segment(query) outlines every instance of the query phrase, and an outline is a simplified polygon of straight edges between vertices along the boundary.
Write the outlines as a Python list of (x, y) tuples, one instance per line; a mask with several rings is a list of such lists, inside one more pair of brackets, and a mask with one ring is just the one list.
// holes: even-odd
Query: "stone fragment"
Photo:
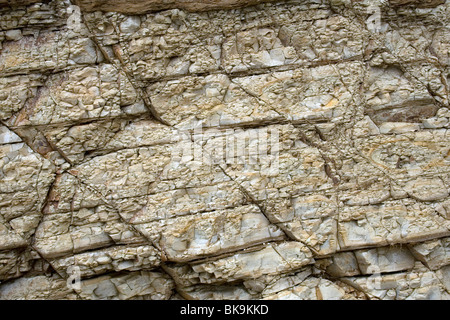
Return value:
[(5, 126), (0, 126), (0, 144), (6, 144), (17, 143), (22, 141), (20, 137), (12, 131)]
[(450, 264), (450, 238), (443, 238), (429, 241), (423, 243), (413, 244), (409, 246), (413, 254), (421, 261), (432, 270), (436, 270), (441, 268), (446, 265)]
[(27, 246), (40, 221), (42, 207), (49, 188), (54, 178), (54, 174), (55, 168), (50, 162), (34, 152), (22, 142), (18, 143), (0, 145), (0, 235), (0, 250), (8, 250)]
[(20, 112), (10, 119), (9, 123), (14, 126), (35, 125), (43, 125), (98, 118), (119, 116), (124, 114), (121, 108), (135, 103), (137, 99), (137, 93), (123, 72), (118, 71), (115, 66), (108, 64), (103, 64), (98, 66), (91, 66), (72, 70), (52, 75), (47, 80), (44, 87), (27, 108), (23, 108)]
[(22, 33), (20, 29), (15, 29), (17, 30), (9, 30), (5, 33), (6, 39), (6, 40), (10, 40), (15, 41), (20, 40), (22, 37)]
[(449, 235), (448, 221), (436, 215), (433, 209), (420, 204), (415, 204), (407, 205), (394, 202), (385, 202), (385, 204), (376, 206), (354, 207), (350, 210), (348, 207), (340, 214), (339, 231), (339, 241), (341, 249), (357, 249), (376, 245), (377, 246), (392, 245), (398, 243), (404, 243), (422, 241)]
[(163, 120), (172, 125), (185, 129), (190, 129), (191, 119), (197, 119), (201, 122), (203, 126), (212, 126), (227, 125), (239, 123), (256, 123), (270, 120), (280, 118), (279, 114), (273, 110), (266, 104), (262, 104), (259, 100), (242, 89), (240, 85), (230, 80), (228, 76), (224, 74), (215, 74), (204, 77), (188, 77), (155, 84), (148, 88), (147, 91), (152, 101), (155, 110)]
[(76, 3), (82, 8), (87, 11), (92, 11), (99, 10), (120, 12), (130, 14), (141, 14), (150, 11), (158, 11), (166, 9), (179, 8), (186, 9), (192, 11), (200, 11), (218, 9), (228, 9), (243, 6), (256, 4), (270, 1), (272, 0), (252, 0), (248, 1), (236, 0), (225, 0), (221, 1), (207, 0), (200, 1), (184, 0), (179, 1), (171, 0), (167, 1), (155, 0), (149, 0), (143, 1), (139, 0), (127, 1), (121, 0), (112, 2), (77, 0)]
[(4, 284), (0, 284), (0, 299), (3, 300), (77, 300), (78, 298), (74, 291), (68, 288), (66, 280), (62, 279), (57, 275), (50, 277), (39, 275), (40, 276), (28, 277), (23, 277)]
[(446, 187), (443, 182), (440, 178), (426, 179), (428, 178), (419, 178), (409, 182), (405, 186), (405, 191), (411, 196), (421, 201), (434, 201), (444, 199), (448, 197), (449, 193)]
[(390, 122), (386, 122), (379, 126), (380, 132), (380, 133), (384, 134), (401, 133), (418, 131), (419, 129), (419, 125), (414, 123), (391, 122)]
[(355, 251), (355, 255), (362, 274), (368, 274), (392, 272), (407, 270), (412, 269), (415, 264), (415, 260), (413, 256), (410, 252), (407, 247), (378, 247), (380, 248), (365, 250), (359, 250)]
[(345, 278), (345, 282), (351, 284), (367, 294), (372, 299), (395, 300), (446, 300), (450, 299), (447, 289), (443, 283), (445, 277), (448, 277), (448, 270), (442, 269), (434, 272), (420, 267), (408, 273), (398, 273), (382, 275), (373, 275), (369, 277), (365, 277)]
[(202, 299), (308, 299), (312, 300), (393, 299), (450, 299), (449, 237), (450, 233), (449, 107), (450, 61), (450, 1), (438, 0), (304, 0), (300, 1), (238, 0), (114, 0), (44, 0), (0, 0), (0, 299)]
[(214, 286), (206, 285), (198, 285), (193, 287), (183, 288), (178, 288), (177, 291), (181, 296), (187, 299), (191, 300), (252, 300), (256, 298), (248, 292), (243, 286), (231, 285), (218, 285)]
[(264, 246), (262, 245), (215, 258), (202, 260), (187, 264), (165, 265), (165, 269), (175, 280), (179, 284), (184, 287), (189, 287), (199, 284), (216, 284), (226, 282), (233, 282), (237, 280), (243, 280), (246, 288), (253, 294), (260, 294), (266, 287), (271, 292), (278, 287), (282, 289), (289, 285), (290, 281), (299, 281), (304, 279), (311, 271), (299, 274), (297, 280), (294, 279), (283, 281), (283, 275), (295, 272), (310, 264), (314, 263), (310, 250), (299, 242), (283, 242), (281, 243), (271, 243)]
[(284, 239), (284, 234), (280, 229), (270, 223), (257, 206), (253, 205), (248, 205), (231, 209), (214, 211), (202, 214), (183, 216), (178, 218), (162, 220), (151, 223), (136, 224), (135, 228), (144, 234), (151, 242), (156, 244), (165, 254), (168, 260), (179, 262), (197, 259), (210, 255), (214, 255), (237, 250), (268, 241)]
[(34, 261), (37, 258), (34, 252), (28, 250), (14, 249), (16, 250), (4, 251), (0, 251), (0, 281), (10, 279), (16, 278), (21, 276), (27, 272), (32, 268)]
[(83, 278), (110, 272), (133, 271), (137, 271), (142, 269), (149, 270), (158, 267), (160, 263), (160, 254), (153, 246), (126, 246), (124, 247), (118, 246), (110, 248), (95, 251), (91, 251), (74, 255), (70, 257), (50, 260), (53, 267), (59, 274), (67, 277), (68, 268), (75, 267), (79, 268), (79, 275)]
[(237, 254), (233, 256), (215, 261), (198, 264), (192, 266), (193, 271), (199, 274), (201, 281), (208, 283), (210, 277), (215, 281), (225, 280), (230, 281), (240, 279), (256, 278), (262, 275), (278, 274), (297, 269), (313, 262), (310, 250), (303, 245), (297, 242), (286, 242), (276, 245), (271, 245), (259, 251)]
[(267, 297), (264, 299), (271, 300), (347, 300), (353, 297), (346, 297), (346, 293), (344, 289), (338, 286), (329, 280), (311, 277), (303, 282), (299, 285), (287, 290), (282, 291), (276, 294)]
[(332, 258), (328, 258), (329, 261), (324, 262), (327, 273), (334, 277), (339, 277), (359, 275), (361, 272), (354, 252), (340, 252), (335, 254)]
[(122, 274), (117, 274), (107, 275), (82, 281), (81, 280), (80, 287), (77, 291), (78, 295), (83, 299), (90, 300), (166, 300), (170, 298), (174, 285), (173, 281), (169, 277), (162, 273), (141, 271)]
[(393, 5), (401, 6), (404, 5), (417, 5), (417, 6), (426, 8), (429, 7), (435, 7), (441, 4), (445, 3), (445, 0), (428, 0), (424, 1), (412, 0), (389, 0), (389, 2)]

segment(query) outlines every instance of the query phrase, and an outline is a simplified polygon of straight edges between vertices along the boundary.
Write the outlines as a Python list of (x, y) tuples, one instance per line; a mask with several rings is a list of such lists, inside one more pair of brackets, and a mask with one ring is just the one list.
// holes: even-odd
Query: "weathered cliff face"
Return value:
[(450, 299), (450, 121), (449, 98), (450, 72), (450, 2), (442, 0), (359, 0), (243, 1), (239, 0), (131, 1), (22, 1), (0, 0), (0, 299), (430, 299)]

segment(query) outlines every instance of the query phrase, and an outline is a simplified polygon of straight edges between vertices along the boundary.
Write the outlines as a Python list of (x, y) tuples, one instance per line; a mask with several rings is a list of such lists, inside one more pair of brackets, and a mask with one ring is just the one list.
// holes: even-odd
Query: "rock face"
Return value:
[(204, 0), (64, 1), (0, 1), (0, 299), (450, 299), (450, 1), (381, 0), (223, 1)]
[(130, 0), (113, 0), (115, 1), (103, 0), (92, 1), (86, 0), (74, 0), (75, 4), (79, 6), (84, 10), (93, 12), (97, 10), (118, 12), (126, 14), (141, 14), (146, 12), (178, 8), (190, 11), (205, 11), (217, 9), (228, 9), (268, 2), (274, 2), (274, 0)]

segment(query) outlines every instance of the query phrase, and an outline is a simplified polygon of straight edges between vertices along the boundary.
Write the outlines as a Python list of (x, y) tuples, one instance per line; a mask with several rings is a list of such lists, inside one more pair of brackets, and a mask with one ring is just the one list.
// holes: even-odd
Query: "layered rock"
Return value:
[(449, 299), (450, 284), (450, 190), (449, 157), (450, 5), (448, 1), (352, 1), (348, 0), (306, 1), (0, 1), (0, 299)]

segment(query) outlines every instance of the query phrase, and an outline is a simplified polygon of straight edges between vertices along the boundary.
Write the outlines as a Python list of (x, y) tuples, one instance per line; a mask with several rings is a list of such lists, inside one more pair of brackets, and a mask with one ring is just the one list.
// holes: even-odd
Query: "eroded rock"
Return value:
[(0, 299), (221, 299), (305, 299), (314, 300), (389, 299), (449, 299), (450, 173), (449, 50), (450, 2), (442, 0), (352, 1), (348, 0), (262, 1), (223, 0), (63, 1), (0, 1)]

